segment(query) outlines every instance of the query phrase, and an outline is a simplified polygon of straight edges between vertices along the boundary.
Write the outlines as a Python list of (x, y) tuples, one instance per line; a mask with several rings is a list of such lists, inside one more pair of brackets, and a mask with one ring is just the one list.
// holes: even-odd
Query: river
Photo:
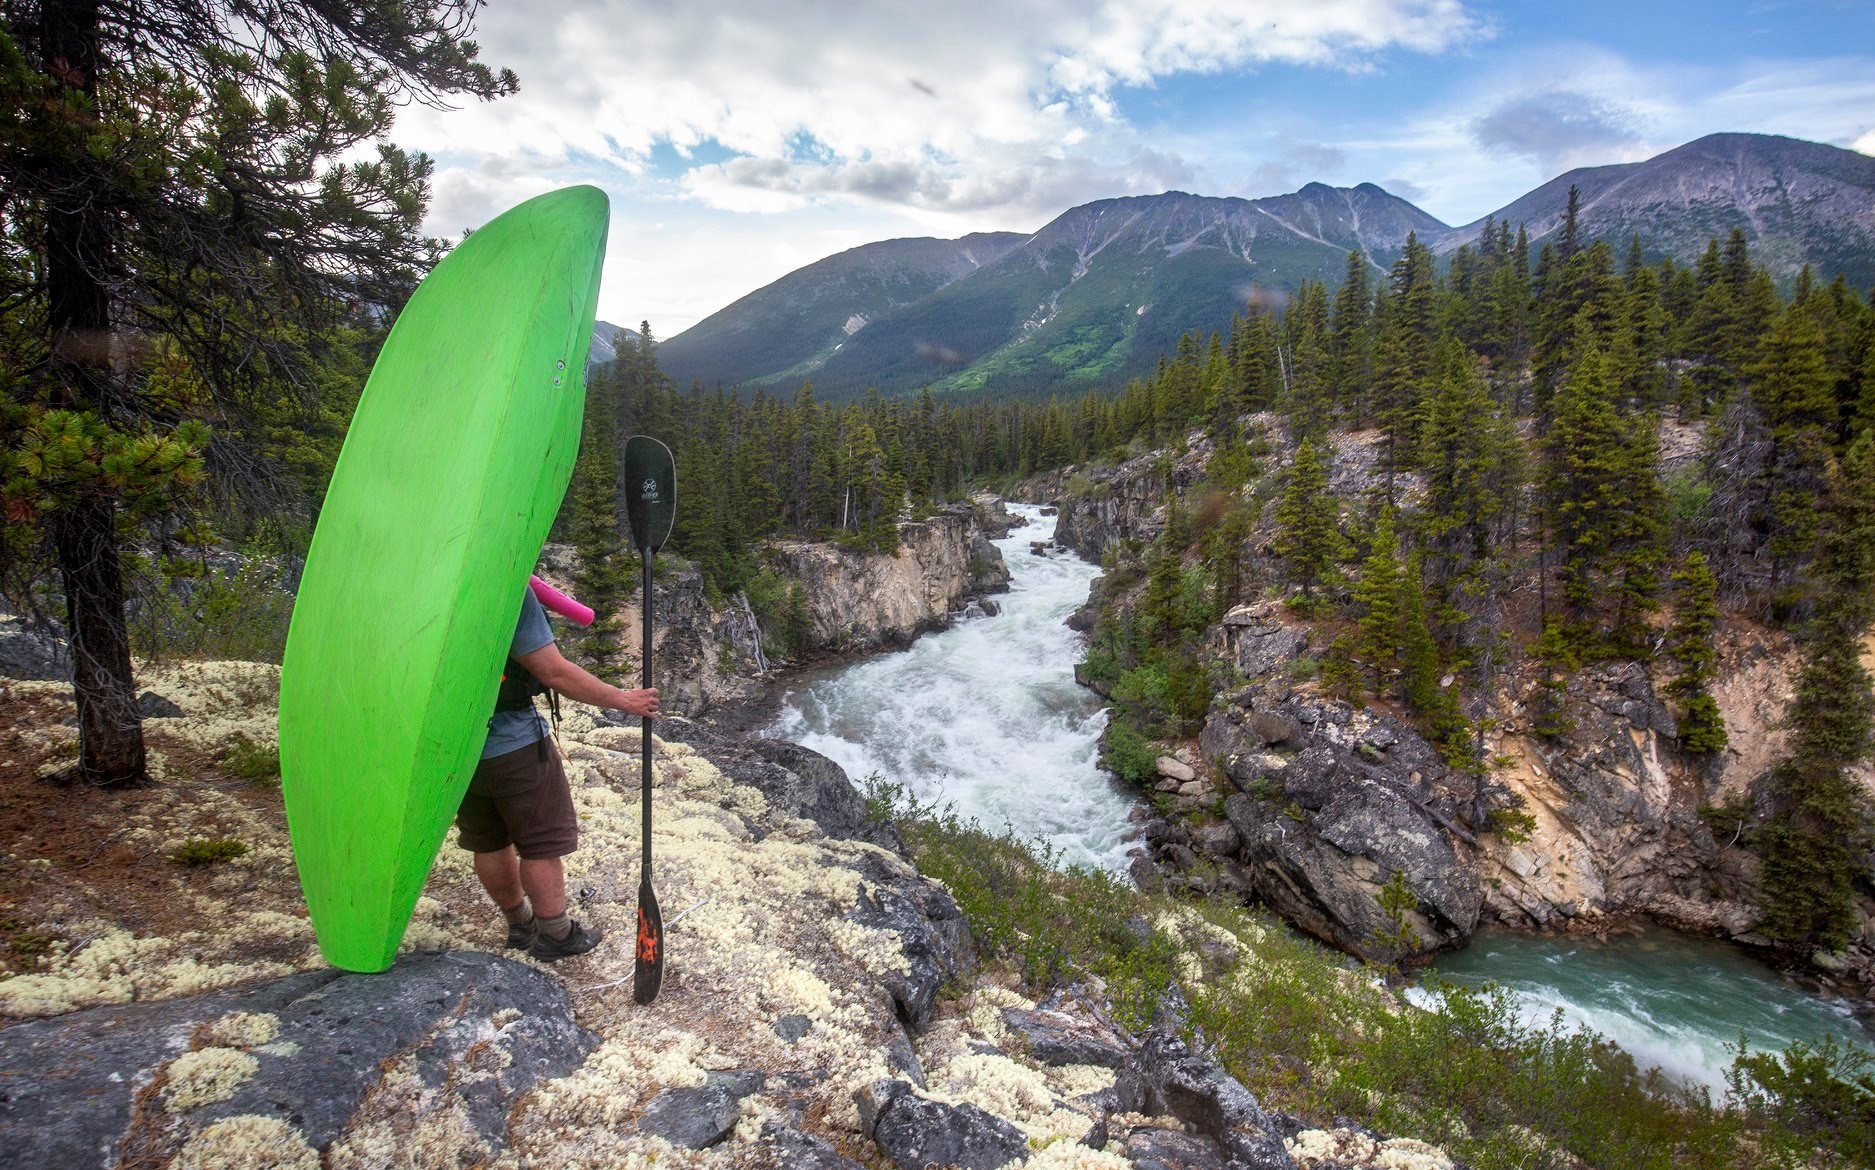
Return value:
[(959, 814), (994, 832), (1012, 826), (1021, 836), (1046, 840), (1065, 863), (1123, 870), (1130, 847), (1126, 840), (1133, 800), (1097, 763), (1097, 739), (1107, 719), (1100, 698), (1073, 681), (1082, 639), (1063, 622), (1085, 599), (1099, 568), (1064, 550), (1034, 555), (1031, 542), (1052, 540), (1055, 519), (1034, 506), (1017, 504), (1010, 510), (1029, 521), (996, 543), (1012, 573), (1011, 589), (995, 598), (996, 616), (969, 616), (901, 651), (808, 674), (788, 691), (772, 733), (831, 757), (856, 779), (876, 773), (905, 785), (921, 800), (952, 804)]
[[(1012, 572), (1011, 591), (995, 598), (1000, 614), (967, 617), (905, 650), (805, 675), (786, 695), (772, 733), (833, 758), (857, 779), (875, 773), (907, 785), (921, 799), (949, 803), (965, 818), (1050, 843), (1062, 861), (1124, 871), (1134, 799), (1096, 765), (1096, 740), (1106, 721), (1099, 698), (1072, 681), (1082, 639), (1062, 623), (1084, 601), (1098, 568), (1065, 551), (1035, 556), (1030, 542), (1052, 540), (1055, 520), (1031, 505), (1010, 505), (1030, 522), (997, 543)], [(1430, 973), (1470, 986), (1495, 981), (1511, 994), (1524, 1018), (1541, 1023), (1559, 1008), (1571, 1026), (1593, 1029), (1675, 1078), (1720, 1089), (1741, 1029), (1752, 1047), (1780, 1050), (1792, 1040), (1870, 1043), (1842, 1001), (1813, 996), (1738, 950), (1712, 941), (1655, 931), (1608, 941), (1492, 934), (1439, 961)]]

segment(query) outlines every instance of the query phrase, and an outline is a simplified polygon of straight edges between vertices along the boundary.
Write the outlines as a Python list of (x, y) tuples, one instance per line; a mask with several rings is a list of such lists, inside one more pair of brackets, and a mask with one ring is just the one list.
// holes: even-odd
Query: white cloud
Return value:
[(1875, 156), (1875, 128), (1863, 134), (1852, 143), (1851, 148), (1865, 154)]
[[(805, 0), (669, 5), (633, 0), (564, 0), (555, 6), (493, 5), (481, 10), (475, 35), (488, 62), (517, 69), (523, 87), (516, 97), (444, 111), (408, 108), (395, 132), (399, 143), (433, 154), (439, 165), (430, 230), (449, 237), (538, 190), (578, 181), (600, 181), (621, 208), (674, 199), (735, 213), (799, 217), (817, 208), (845, 208), (844, 222), (946, 234), (1040, 223), (1070, 206), (1096, 198), (1201, 185), (1203, 167), (1147, 141), (1119, 115), (1114, 92), (1182, 73), (1233, 70), (1280, 61), (1355, 70), (1373, 55), (1395, 47), (1434, 53), (1480, 33), (1461, 0), (964, 0), (891, 0), (850, 6)], [(688, 272), (660, 274), (666, 280), (695, 281)]]

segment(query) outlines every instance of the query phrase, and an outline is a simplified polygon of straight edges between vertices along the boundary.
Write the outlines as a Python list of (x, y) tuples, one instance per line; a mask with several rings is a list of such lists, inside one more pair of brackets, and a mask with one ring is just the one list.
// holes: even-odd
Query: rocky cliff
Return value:
[(991, 544), (982, 515), (971, 505), (952, 505), (925, 520), (900, 524), (898, 552), (886, 557), (824, 542), (780, 541), (771, 546), (771, 556), (785, 576), (801, 585), (808, 609), (813, 649), (841, 653), (905, 645), (921, 633), (944, 626), (967, 600), (1008, 587), (1009, 575), (999, 551)]
[[(809, 622), (800, 659), (903, 646), (921, 633), (944, 626), (972, 600), (1007, 588), (1009, 573), (991, 539), (1005, 535), (1013, 521), (994, 500), (946, 506), (928, 519), (900, 524), (900, 548), (889, 556), (825, 542), (779, 541), (768, 546), (767, 557), (784, 578), (800, 587)], [(656, 677), (667, 712), (696, 717), (717, 708), (750, 702), (765, 693), (777, 670), (797, 664), (769, 652), (775, 640), (740, 593), (712, 604), (700, 572), (680, 558), (663, 558), (654, 584)], [(570, 548), (550, 545), (542, 555), (543, 571), (555, 583), (568, 588), (574, 566)], [(641, 610), (634, 602), (618, 611), (629, 653), (636, 659), (642, 626)]]
[[(1202, 888), (1227, 888), (1268, 904), (1299, 926), (1349, 952), (1385, 961), (1461, 944), (1482, 924), (1599, 931), (1634, 915), (1756, 946), (1755, 856), (1742, 847), (1739, 823), (1761, 800), (1768, 772), (1784, 751), (1779, 722), (1791, 696), (1797, 656), (1786, 638), (1738, 616), (1723, 623), (1720, 674), (1713, 687), (1731, 742), (1719, 759), (1681, 751), (1657, 669), (1638, 661), (1600, 662), (1568, 676), (1560, 696), (1559, 734), (1538, 737), (1529, 726), (1540, 693), (1534, 662), (1512, 662), (1484, 704), (1486, 776), (1451, 769), (1402, 712), (1385, 702), (1355, 705), (1326, 696), (1317, 682), (1325, 640), (1281, 603), (1273, 586), (1265, 600), (1233, 609), (1210, 632), (1207, 653), (1215, 676), (1237, 680), (1216, 694), (1191, 757), (1207, 775), (1159, 780), (1175, 806), (1144, 832), (1161, 867)], [(1182, 493), (1201, 478), (1206, 449), (1195, 445), (1175, 462), (1148, 454), (1114, 467), (1066, 473), (1029, 486), (1035, 496), (1060, 503), (1060, 530), (1087, 557), (1152, 538), (1163, 525), (1165, 484)], [(1335, 436), (1331, 485), (1339, 499), (1354, 500), (1373, 480), (1373, 444), (1359, 434)], [(1823, 961), (1875, 990), (1875, 902), (1863, 899), (1849, 952)], [(1277, 582), (1267, 510), (1249, 543), (1255, 576)], [(1673, 427), (1670, 452), (1698, 443)], [(1409, 476), (1397, 485), (1409, 499), (1418, 489)]]

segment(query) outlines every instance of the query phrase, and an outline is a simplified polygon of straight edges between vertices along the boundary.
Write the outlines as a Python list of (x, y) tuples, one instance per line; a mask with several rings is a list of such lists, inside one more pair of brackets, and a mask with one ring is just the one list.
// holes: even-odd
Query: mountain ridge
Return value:
[(1177, 191), (1097, 200), (1068, 209), (1033, 233), (978, 233), (953, 240), (922, 238), (880, 241), (826, 257), (756, 290), (660, 345), (660, 361), (675, 380), (790, 391), (810, 378), (824, 396), (911, 393), (924, 386), (948, 394), (1081, 392), (1143, 375), (1190, 330), (1222, 330), (1258, 289), (1279, 301), (1311, 279), (1338, 287), (1351, 250), (1367, 257), (1370, 278), (1382, 279), (1412, 233), (1443, 257), (1476, 240), (1488, 220), (1524, 225), (1537, 248), (1558, 229), (1572, 185), (1579, 190), (1581, 233), (1620, 245), (1638, 232), (1648, 259), (1694, 264), (1709, 241), (1744, 227), (1756, 258), (1787, 282), (1808, 262), (1825, 281), (1840, 272), (1858, 289), (1875, 283), (1875, 159), (1842, 148), (1779, 136), (1725, 133), (1705, 136), (1643, 161), (1572, 169), (1472, 223), (1453, 227), (1370, 181), (1343, 188), (1312, 181), (1291, 193), (1254, 199)]

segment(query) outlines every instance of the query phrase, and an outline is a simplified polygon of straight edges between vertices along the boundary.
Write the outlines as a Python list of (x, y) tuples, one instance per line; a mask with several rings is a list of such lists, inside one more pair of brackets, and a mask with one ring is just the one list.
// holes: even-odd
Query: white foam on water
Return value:
[(1009, 509), (1030, 522), (996, 543), (1013, 575), (1010, 591), (992, 598), (1001, 611), (994, 617), (973, 616), (916, 641), (910, 648), (840, 668), (790, 691), (769, 734), (796, 742), (836, 760), (856, 781), (873, 774), (904, 785), (920, 799), (949, 802), (963, 818), (1050, 843), (1064, 863), (1122, 870), (1130, 852), (1124, 836), (1133, 802), (1097, 763), (1097, 739), (1107, 719), (1097, 696), (1074, 683), (1073, 667), (1082, 654), (1082, 637), (1063, 623), (1084, 600), (1099, 569), (1062, 550), (1039, 556), (1030, 551), (1031, 542), (1052, 540), (1055, 519), (1034, 506), (1017, 504)]

